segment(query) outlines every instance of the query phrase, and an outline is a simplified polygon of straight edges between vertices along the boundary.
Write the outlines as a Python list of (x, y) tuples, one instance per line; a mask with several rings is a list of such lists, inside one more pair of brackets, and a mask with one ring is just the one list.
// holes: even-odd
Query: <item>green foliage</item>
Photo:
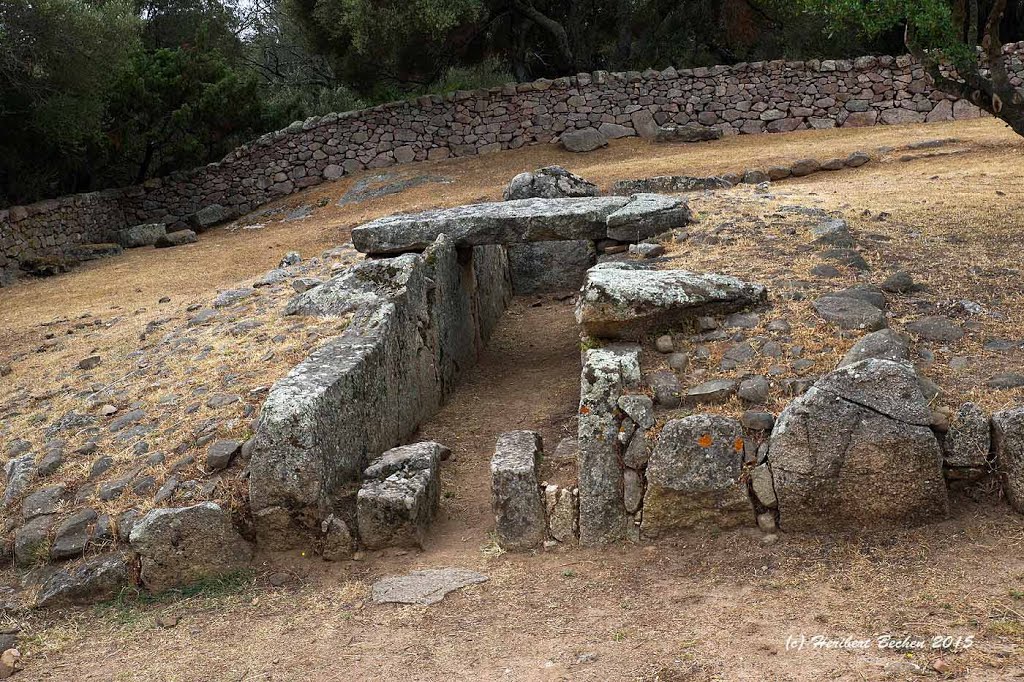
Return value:
[(111, 123), (110, 134), (121, 159), (136, 161), (134, 179), (140, 182), (154, 172), (159, 175), (175, 169), (198, 165), (213, 157), (221, 155), (258, 133), (262, 126), (262, 108), (255, 76), (232, 69), (218, 51), (199, 48), (160, 49), (136, 55), (114, 88), (109, 106)]
[(905, 31), (916, 48), (934, 51), (943, 58), (956, 63), (974, 63), (974, 48), (965, 44), (962, 23), (954, 17), (954, 5), (948, 0), (789, 0), (778, 3), (790, 11), (823, 18), (829, 35), (860, 34), (873, 39), (890, 31)]
[(86, 163), (103, 155), (103, 124), (106, 102), (105, 95), (138, 46), (139, 22), (128, 2), (113, 0), (100, 4), (76, 0), (6, 0), (0, 4), (0, 205), (6, 197), (32, 198), (69, 192), (90, 185)]

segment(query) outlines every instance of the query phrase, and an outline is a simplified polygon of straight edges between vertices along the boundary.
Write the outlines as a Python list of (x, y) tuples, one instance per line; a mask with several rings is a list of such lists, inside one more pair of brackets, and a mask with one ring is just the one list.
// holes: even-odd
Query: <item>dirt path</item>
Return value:
[[(479, 362), (457, 388), (449, 403), (419, 430), (415, 440), (437, 440), (453, 449), (453, 457), (443, 466), (443, 498), (440, 519), (435, 525), (428, 551), (443, 554), (465, 552), (465, 546), (478, 547), (487, 542), (487, 532), (494, 526), (490, 506), (490, 482), (489, 463), (499, 433), (523, 429), (541, 432), (546, 453), (553, 453), (560, 439), (575, 433), (575, 417), (579, 399), (579, 331), (573, 316), (573, 301), (548, 296), (516, 299), (500, 323)], [(545, 473), (562, 479), (575, 477), (572, 465), (556, 470), (547, 465)]]

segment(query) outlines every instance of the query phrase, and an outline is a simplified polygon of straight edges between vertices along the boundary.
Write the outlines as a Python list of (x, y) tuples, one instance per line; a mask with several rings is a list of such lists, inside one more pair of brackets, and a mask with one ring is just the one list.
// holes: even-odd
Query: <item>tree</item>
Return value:
[(143, 51), (135, 56), (114, 89), (108, 109), (110, 123), (107, 131), (118, 151), (118, 156), (134, 166), (133, 175), (122, 179), (131, 182), (141, 182), (152, 175), (161, 175), (177, 169), (198, 165), (222, 155), (248, 138), (257, 135), (263, 127), (262, 110), (256, 80), (252, 74), (233, 69), (218, 51), (205, 48), (201, 43), (194, 47)]
[(979, 0), (819, 0), (796, 0), (796, 8), (825, 17), (832, 31), (853, 29), (863, 31), (869, 36), (877, 36), (887, 31), (898, 30), (902, 32), (907, 49), (923, 64), (936, 87), (944, 92), (967, 100), (1004, 121), (1018, 134), (1024, 135), (1024, 99), (1020, 90), (1010, 83), (1001, 37), (1008, 0), (992, 0), (984, 4)]
[(6, 201), (28, 202), (36, 199), (90, 188), (93, 182), (92, 166), (107, 153), (103, 127), (108, 92), (139, 44), (139, 22), (129, 2), (118, 0), (94, 3), (83, 0), (5, 0), (0, 3), (0, 205)]

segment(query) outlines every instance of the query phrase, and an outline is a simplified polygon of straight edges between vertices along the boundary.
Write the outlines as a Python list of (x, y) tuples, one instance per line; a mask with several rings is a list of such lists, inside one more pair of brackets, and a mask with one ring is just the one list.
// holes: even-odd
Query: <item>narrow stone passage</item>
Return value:
[(440, 511), (426, 546), (428, 553), (460, 554), (468, 550), (474, 553), (487, 541), (494, 522), (490, 508), (490, 484), (489, 463), (499, 433), (521, 429), (538, 431), (544, 439), (545, 462), (542, 470), (549, 479), (569, 483), (575, 478), (574, 462), (556, 464), (552, 456), (561, 438), (575, 435), (579, 387), (580, 359), (578, 327), (573, 316), (573, 300), (557, 301), (552, 296), (515, 298), (495, 332), (478, 364), (462, 381), (447, 404), (420, 428), (415, 440), (435, 440), (451, 448), (453, 457), (442, 465), (442, 495)]

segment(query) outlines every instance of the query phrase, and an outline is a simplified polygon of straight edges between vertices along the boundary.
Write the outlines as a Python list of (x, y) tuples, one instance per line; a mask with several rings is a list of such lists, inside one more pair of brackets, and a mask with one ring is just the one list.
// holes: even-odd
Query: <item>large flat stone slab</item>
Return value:
[(422, 250), (434, 242), (440, 234), (447, 234), (458, 247), (494, 244), (512, 245), (526, 242), (615, 239), (622, 241), (637, 241), (674, 227), (685, 226), (690, 220), (691, 214), (685, 199), (656, 194), (639, 194), (629, 197), (533, 198), (477, 204), (381, 218), (353, 229), (352, 237), (356, 250), (373, 255), (389, 255)]
[(385, 577), (372, 585), (372, 598), (375, 603), (392, 603), (429, 605), (439, 602), (449, 593), (467, 586), (482, 583), (489, 579), (486, 575), (468, 569), (458, 568), (445, 568), (414, 571), (406, 575)]
[(356, 250), (373, 255), (395, 254), (412, 251), (421, 251), (434, 242), (440, 234), (447, 234), (458, 247), (492, 244), (510, 244), (535, 241), (596, 240), (605, 238), (607, 231), (607, 217), (630, 201), (624, 197), (585, 197), (581, 198), (534, 198), (478, 204), (385, 217), (355, 228), (351, 234)]
[(744, 281), (726, 275), (694, 273), (682, 270), (663, 270), (639, 264), (609, 262), (598, 265), (588, 271), (576, 309), (576, 317), (586, 333), (594, 337), (639, 339), (655, 329), (689, 326), (700, 316), (729, 313), (762, 303), (766, 300), (767, 290), (763, 285)]

